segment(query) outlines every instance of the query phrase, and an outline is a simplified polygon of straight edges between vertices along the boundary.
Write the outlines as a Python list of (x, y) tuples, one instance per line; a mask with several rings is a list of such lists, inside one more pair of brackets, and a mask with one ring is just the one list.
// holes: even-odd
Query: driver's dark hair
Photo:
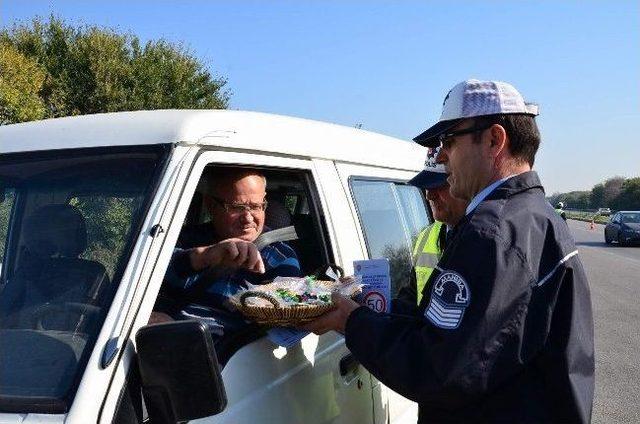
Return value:
[[(513, 157), (520, 161), (525, 162), (533, 166), (536, 154), (540, 144), (540, 134), (537, 125), (533, 116), (521, 114), (493, 114), (474, 118), (474, 126), (479, 127), (488, 127), (494, 124), (500, 125), (505, 129), (509, 142), (509, 151)], [(476, 139), (479, 139), (481, 135), (477, 132)]]

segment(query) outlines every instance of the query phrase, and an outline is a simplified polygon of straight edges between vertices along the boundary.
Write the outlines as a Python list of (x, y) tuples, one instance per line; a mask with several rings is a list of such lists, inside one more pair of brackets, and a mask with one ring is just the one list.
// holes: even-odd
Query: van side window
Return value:
[[(317, 207), (312, 179), (305, 171), (265, 169), (261, 168), (258, 170), (267, 178), (266, 199), (268, 203), (265, 213), (265, 229), (277, 229), (290, 226), (294, 227), (298, 236), (296, 240), (287, 241), (294, 249), (299, 259), (303, 271), (308, 274), (314, 271), (320, 266), (333, 261), (329, 256), (328, 238), (324, 236), (326, 232), (322, 211)], [(182, 244), (185, 238), (190, 235), (189, 230), (194, 227), (201, 229), (203, 225), (211, 222), (206, 199), (210, 196), (208, 192), (208, 186), (211, 182), (211, 174), (226, 168), (231, 169), (243, 167), (221, 166), (209, 165), (204, 171), (190, 204), (183, 226), (183, 230), (179, 238), (178, 245)], [(204, 239), (209, 239), (214, 235), (205, 235)]]
[(411, 269), (411, 250), (419, 232), (430, 223), (423, 195), (418, 188), (395, 182), (354, 178), (349, 181), (353, 194), (370, 258), (388, 258), (390, 262), (392, 289), (392, 296), (395, 296), (400, 288), (409, 281)]

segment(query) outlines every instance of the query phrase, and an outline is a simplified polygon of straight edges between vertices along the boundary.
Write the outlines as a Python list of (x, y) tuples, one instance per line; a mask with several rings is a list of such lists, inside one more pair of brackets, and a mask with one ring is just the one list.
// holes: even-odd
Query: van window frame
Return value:
[(7, 233), (4, 241), (4, 251), (1, 259), (2, 269), (0, 273), (0, 294), (3, 290), (8, 278), (8, 272), (14, 268), (6, 265), (13, 261), (13, 259), (11, 255), (12, 249), (10, 249), (16, 241), (15, 239), (16, 235), (15, 228), (19, 228), (22, 224), (21, 220), (24, 214), (20, 213), (20, 208), (24, 208), (22, 190), (18, 189), (17, 185), (13, 185), (16, 189), (14, 192), (14, 202), (11, 208), (9, 218), (7, 221)]
[[(314, 167), (311, 158), (290, 157), (262, 152), (255, 152), (231, 151), (214, 147), (201, 147), (195, 155), (189, 167), (189, 177), (183, 181), (179, 196), (179, 200), (171, 214), (171, 226), (180, 226), (176, 243), (172, 245), (171, 249), (175, 248), (183, 225), (188, 216), (188, 205), (198, 189), (198, 185), (207, 167), (223, 167), (250, 168), (260, 170), (290, 172), (300, 176), (308, 201), (312, 203), (309, 207), (317, 244), (322, 250), (323, 260), (327, 263), (335, 263), (334, 247), (329, 236), (330, 227), (327, 221), (328, 211), (323, 210), (318, 183), (314, 175)], [(230, 338), (231, 349), (225, 350), (226, 358), (218, 357), (223, 368), (237, 351), (253, 341), (265, 336), (265, 332), (261, 329), (256, 330), (248, 327), (246, 333), (241, 331), (239, 335)], [(305, 166), (283, 166), (261, 163), (271, 161), (268, 159), (301, 161)], [(247, 155), (268, 160), (257, 160), (258, 164), (249, 161), (250, 157), (245, 157), (245, 161), (226, 160), (224, 154), (237, 154), (243, 157)], [(194, 190), (190, 197), (186, 197), (187, 187), (191, 181), (191, 175), (199, 172)], [(182, 203), (187, 202), (187, 208), (184, 218), (178, 222), (178, 212)], [(204, 154), (215, 154), (214, 158), (201, 160)], [(157, 301), (161, 293), (160, 289), (153, 298), (153, 303)], [(196, 170), (201, 161), (205, 162), (201, 172)], [(137, 316), (143, 303), (139, 303), (136, 307)], [(130, 330), (127, 334), (128, 340), (131, 336)], [(224, 156), (218, 158), (216, 153)]]

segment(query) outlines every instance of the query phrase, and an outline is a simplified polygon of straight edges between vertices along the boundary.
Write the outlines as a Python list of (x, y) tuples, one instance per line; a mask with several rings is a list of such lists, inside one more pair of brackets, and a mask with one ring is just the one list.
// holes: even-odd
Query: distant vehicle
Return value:
[(612, 216), (610, 222), (606, 225), (604, 235), (606, 244), (609, 244), (615, 241), (621, 245), (625, 245), (633, 243), (640, 243), (640, 211), (619, 211)]
[(610, 216), (612, 211), (611, 210), (610, 208), (600, 208), (597, 210), (597, 214), (599, 215), (606, 216)]

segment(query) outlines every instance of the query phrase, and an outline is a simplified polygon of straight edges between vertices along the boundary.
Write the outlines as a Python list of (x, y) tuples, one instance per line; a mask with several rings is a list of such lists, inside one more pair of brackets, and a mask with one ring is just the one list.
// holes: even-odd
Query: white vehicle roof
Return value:
[(310, 120), (255, 112), (222, 110), (157, 110), (153, 111), (121, 112), (60, 118), (10, 125), (0, 126), (0, 153), (10, 153), (61, 149), (172, 143), (188, 145), (201, 145), (269, 152), (292, 156), (320, 158), (417, 171), (423, 168), (426, 155), (426, 149), (414, 143), (359, 129)]

